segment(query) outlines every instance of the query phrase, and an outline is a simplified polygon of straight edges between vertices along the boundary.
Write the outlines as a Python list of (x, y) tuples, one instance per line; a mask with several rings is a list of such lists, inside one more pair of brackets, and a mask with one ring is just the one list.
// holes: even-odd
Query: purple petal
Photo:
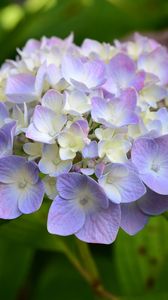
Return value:
[(7, 81), (6, 90), (5, 92), (9, 102), (18, 103), (30, 102), (36, 100), (35, 88), (34, 87), (35, 82), (35, 78), (33, 75), (29, 74), (17, 74), (9, 77)]
[(47, 73), (48, 81), (51, 85), (53, 87), (60, 81), (62, 77), (61, 74), (60, 69), (57, 69), (59, 68), (55, 66), (57, 65), (51, 64), (47, 67)]
[(136, 109), (137, 99), (137, 93), (135, 89), (133, 88), (128, 88), (122, 92), (120, 97), (121, 101), (120, 103), (122, 106), (122, 108), (126, 108), (130, 110), (134, 110)]
[(16, 176), (20, 169), (22, 169), (23, 165), (26, 163), (26, 159), (22, 157), (16, 156), (8, 156), (0, 159), (0, 182), (7, 183), (11, 183), (15, 182)]
[(145, 82), (146, 74), (144, 71), (141, 71), (137, 73), (133, 79), (130, 84), (130, 86), (132, 86), (137, 90), (135, 91), (140, 91), (144, 86)]
[(53, 234), (56, 234), (65, 236), (73, 234), (79, 230), (83, 225), (85, 221), (85, 215), (83, 211), (76, 205), (75, 204), (73, 200), (67, 200), (60, 198), (62, 197), (57, 196), (54, 201), (53, 201), (49, 211), (48, 218), (47, 227), (49, 232)]
[(118, 54), (112, 58), (109, 64), (109, 73), (115, 81), (120, 81), (127, 82), (128, 80), (132, 79), (132, 74), (134, 74), (136, 67), (134, 61), (128, 56), (122, 53), (120, 53)]
[(82, 52), (85, 56), (89, 56), (90, 54), (97, 53), (99, 54), (102, 48), (101, 43), (98, 42), (98, 41), (90, 39), (85, 39), (82, 44), (81, 48)]
[(96, 120), (94, 121), (102, 123), (106, 120), (112, 119), (111, 115), (111, 111), (110, 106), (112, 107), (112, 103), (108, 103), (107, 100), (99, 97), (96, 97), (92, 98), (92, 110), (91, 112), (93, 120)]
[(134, 201), (138, 199), (143, 195), (146, 193), (146, 189), (144, 185), (140, 179), (139, 176), (132, 172), (129, 172), (129, 173), (128, 177), (124, 177), (121, 181), (121, 183), (119, 186), (119, 188), (122, 200), (122, 203), (126, 203)]
[(54, 143), (54, 141), (56, 137), (63, 127), (66, 121), (66, 116), (62, 115), (58, 115), (53, 111), (49, 108), (38, 105), (35, 109), (33, 117), (33, 124), (30, 124), (26, 132), (27, 137), (36, 141), (47, 143)]
[(146, 54), (141, 55), (138, 61), (138, 68), (147, 72), (155, 75), (160, 79), (160, 83), (165, 86), (168, 82), (168, 56), (167, 51), (166, 49), (162, 47), (158, 47), (153, 51), (149, 53), (144, 53)]
[(98, 145), (96, 141), (91, 141), (90, 144), (85, 146), (82, 151), (82, 154), (84, 158), (94, 158), (98, 157)]
[(139, 199), (137, 203), (141, 210), (145, 213), (149, 215), (157, 215), (161, 214), (166, 211), (168, 210), (168, 196), (158, 194), (149, 189), (148, 189), (147, 193), (140, 199)]
[(23, 51), (24, 53), (29, 54), (31, 55), (32, 53), (33, 52), (39, 49), (41, 44), (41, 42), (37, 40), (33, 39), (29, 39), (25, 46), (24, 45)]
[(22, 213), (27, 214), (37, 211), (40, 207), (42, 203), (44, 194), (44, 187), (43, 182), (39, 179), (37, 183), (33, 185), (30, 186), (27, 192), (19, 196), (18, 205), (19, 209)]
[(49, 134), (44, 132), (40, 132), (34, 125), (35, 124), (30, 124), (26, 131), (26, 137), (35, 141), (44, 143), (51, 144), (55, 143), (55, 137), (53, 137), (49, 136)]
[(73, 126), (73, 124), (77, 124), (78, 125), (79, 125), (85, 136), (87, 136), (89, 131), (89, 129), (88, 122), (86, 120), (82, 119), (80, 120), (78, 120), (74, 123), (72, 124), (72, 128)]
[(140, 210), (137, 203), (139, 201), (135, 201), (137, 202), (134, 202), (126, 204), (122, 204), (121, 207), (121, 228), (130, 235), (134, 235), (135, 234), (143, 228), (147, 222), (149, 217)]
[[(0, 180), (4, 184), (0, 183), (2, 191), (2, 205), (1, 211), (5, 214), (5, 218), (12, 218), (16, 217), (22, 213), (30, 213), (37, 210), (41, 205), (44, 193), (44, 187), (42, 182), (38, 176), (38, 170), (37, 165), (33, 162), (27, 162), (24, 158), (16, 156), (7, 156), (5, 162), (4, 158), (0, 159)], [(13, 201), (13, 204), (10, 204), (10, 201)], [(9, 205), (8, 211), (7, 209), (7, 205)], [(10, 210), (10, 205), (12, 210)], [(14, 210), (14, 215), (12, 214)]]
[(88, 214), (86, 217), (85, 223), (81, 229), (75, 234), (77, 237), (83, 241), (90, 243), (111, 244), (116, 238), (119, 229), (120, 221), (120, 208), (119, 206), (114, 204), (110, 204), (109, 208), (105, 209), (101, 209), (96, 212), (92, 214)]
[(41, 49), (47, 49), (45, 48), (49, 49), (53, 47), (58, 47), (62, 49), (67, 48), (72, 45), (74, 37), (73, 33), (72, 32), (69, 36), (64, 39), (61, 39), (57, 37), (53, 37), (49, 38), (43, 37), (42, 40)]
[(98, 185), (96, 181), (85, 175), (77, 173), (70, 173), (68, 174), (64, 174), (59, 176), (57, 180), (57, 189), (61, 197), (65, 198), (66, 199), (78, 199), (81, 192), (86, 195), (83, 196), (87, 197), (92, 198), (93, 206), (93, 207), (98, 206), (102, 207), (103, 208), (107, 208), (109, 204), (108, 200), (102, 188)]
[(39, 173), (37, 166), (34, 162), (30, 162), (28, 161), (23, 157), (12, 155), (10, 156), (4, 157), (0, 159), (0, 182), (7, 183), (18, 183), (18, 181), (22, 180), (24, 175), (26, 181), (30, 184), (34, 184), (38, 181), (38, 177)]
[(13, 141), (16, 128), (16, 122), (14, 121), (9, 123), (8, 123), (3, 126), (0, 130), (0, 157), (1, 157), (13, 154), (12, 153), (13, 143)]
[(94, 61), (89, 61), (84, 64), (85, 75), (87, 80), (87, 87), (89, 88), (93, 88), (101, 86), (105, 81), (105, 67), (103, 63), (101, 61), (97, 60), (92, 60)]
[(37, 72), (34, 85), (35, 85), (35, 90), (37, 94), (38, 95), (40, 96), (43, 90), (44, 83), (46, 79), (47, 64), (46, 66), (45, 62), (43, 65), (41, 65)]
[(47, 91), (44, 95), (42, 99), (42, 105), (58, 113), (62, 113), (63, 108), (64, 106), (65, 100), (62, 94), (53, 89), (51, 89)]
[(16, 122), (15, 121), (11, 121), (11, 122), (5, 124), (1, 127), (0, 132), (2, 132), (7, 136), (9, 135), (11, 137), (11, 141), (13, 144), (13, 139), (15, 134), (16, 124)]
[(154, 40), (149, 38), (145, 36), (140, 35), (139, 33), (135, 33), (134, 36), (134, 40), (135, 42), (139, 47), (142, 52), (150, 52), (155, 49), (161, 46), (160, 45), (160, 44)]
[(131, 156), (133, 162), (137, 168), (140, 174), (141, 178), (147, 186), (157, 193), (165, 195), (168, 194), (168, 178), (167, 173), (168, 167), (168, 134), (160, 137), (151, 139), (149, 138), (141, 138), (136, 141), (133, 146)]
[(96, 202), (100, 207), (105, 209), (106, 208), (109, 206), (109, 202), (106, 195), (103, 190), (96, 181), (91, 178), (87, 176), (87, 187), (91, 194), (94, 198)]
[(110, 81), (105, 84), (104, 87), (106, 89), (110, 92), (118, 96), (120, 89), (124, 89), (129, 87), (131, 86), (131, 82), (134, 78), (136, 69), (134, 61), (126, 55), (121, 53), (118, 54), (112, 58), (109, 64), (108, 71), (109, 71)]
[(66, 55), (68, 56), (64, 56), (62, 63), (62, 72), (63, 76), (68, 83), (71, 83), (71, 79), (78, 80), (76, 81), (83, 82), (84, 77), (83, 76), (83, 65), (80, 59), (78, 58), (72, 57), (74, 56), (70, 56)]
[(102, 175), (105, 168), (105, 164), (102, 162), (101, 162), (97, 164), (95, 170), (95, 174), (97, 177), (98, 178)]
[(134, 113), (133, 109), (135, 108), (135, 104), (134, 102), (135, 98), (131, 97), (130, 98), (130, 102), (129, 104), (128, 97), (130, 93), (130, 91), (129, 90), (127, 95), (123, 94), (123, 100), (115, 99), (108, 100), (98, 97), (96, 97), (92, 98), (92, 112), (91, 110), (92, 117), (96, 122), (101, 123), (106, 126), (109, 127), (115, 128), (116, 127), (121, 127), (130, 124), (134, 124), (138, 123), (138, 118), (136, 114)]
[(50, 64), (48, 67), (46, 63), (43, 63), (45, 64), (41, 65), (37, 72), (35, 82), (35, 89), (38, 96), (39, 94), (39, 97), (45, 88), (46, 82), (49, 86), (53, 87), (60, 81), (62, 77), (61, 74), (60, 70), (53, 64)]
[(32, 161), (26, 161), (24, 165), (23, 166), (24, 170), (25, 168), (26, 173), (26, 177), (29, 183), (34, 184), (38, 182), (39, 180), (39, 170), (36, 163)]
[(0, 158), (5, 157), (7, 155), (13, 154), (11, 152), (10, 146), (9, 148), (8, 144), (9, 146), (8, 137), (6, 135), (1, 132), (0, 133)]
[(0, 201), (0, 218), (5, 219), (13, 219), (18, 217), (22, 214), (18, 207), (17, 200), (18, 202), (17, 193), (13, 184), (6, 184), (0, 183), (0, 196), (1, 194)]
[(39, 105), (40, 106), (36, 106), (35, 112), (33, 117), (33, 121), (35, 126), (39, 131), (48, 133), (53, 135), (59, 132), (62, 128), (65, 123), (66, 119), (65, 117), (61, 118), (61, 116), (57, 116), (52, 110), (47, 108), (48, 107), (43, 107)]
[(68, 55), (64, 57), (62, 64), (62, 73), (67, 82), (71, 83), (78, 89), (86, 91), (89, 89), (95, 88), (102, 85), (105, 81), (105, 69), (104, 64), (100, 61), (99, 60), (84, 62), (79, 58)]
[(101, 185), (109, 199), (113, 202), (118, 203), (126, 203), (134, 201), (140, 198), (146, 191), (146, 189), (139, 177), (139, 176), (124, 164), (114, 163), (116, 164), (110, 164), (110, 166), (108, 166), (108, 172), (103, 175), (99, 178), (99, 184)]
[(148, 173), (149, 159), (155, 157), (157, 150), (157, 146), (154, 140), (149, 138), (140, 138), (134, 142), (133, 147), (131, 153), (132, 162), (134, 163), (138, 170), (139, 170), (140, 174), (144, 174), (146, 170)]
[(64, 174), (59, 176), (57, 180), (57, 189), (61, 197), (67, 199), (75, 199), (77, 194), (80, 190), (85, 188), (87, 183), (87, 177), (83, 175), (81, 175), (77, 173), (72, 173), (68, 174)]
[(0, 127), (4, 124), (5, 120), (5, 119), (9, 117), (9, 114), (7, 109), (4, 103), (0, 103)]
[(82, 174), (86, 175), (90, 176), (88, 175), (93, 175), (95, 171), (94, 168), (81, 168), (80, 171)]
[(49, 175), (54, 177), (66, 173), (68, 173), (72, 166), (72, 162), (69, 160), (61, 161), (59, 155), (59, 150), (57, 144), (50, 145), (46, 144), (44, 144), (42, 153), (42, 157), (38, 164), (40, 171), (45, 174), (49, 174)]

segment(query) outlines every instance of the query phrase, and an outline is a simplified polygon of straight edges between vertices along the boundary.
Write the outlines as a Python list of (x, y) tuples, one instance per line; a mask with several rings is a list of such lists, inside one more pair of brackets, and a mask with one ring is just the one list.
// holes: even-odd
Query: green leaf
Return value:
[(9, 222), (11, 221), (9, 220), (0, 219), (0, 226)]
[[(150, 293), (153, 294), (154, 290), (156, 294), (167, 292), (167, 286), (164, 287), (164, 290), (160, 288), (160, 283), (163, 279), (162, 274), (166, 262), (167, 267), (168, 266), (167, 262), (168, 254), (168, 242), (167, 244), (168, 229), (167, 222), (163, 218), (159, 217), (153, 217), (146, 228), (136, 235), (131, 237), (121, 231), (116, 242), (115, 255), (116, 271), (116, 275), (119, 283), (120, 289), (120, 294), (124, 295), (133, 296), (141, 296), (148, 295), (150, 300)], [(168, 276), (168, 267), (165, 275)], [(155, 297), (151, 299), (163, 299)]]
[(41, 262), (43, 265), (43, 269), (38, 272), (36, 276), (33, 292), (30, 298), (32, 300), (50, 300), (57, 299), (64, 300), (71, 299), (90, 300), (94, 300), (95, 298), (92, 291), (89, 286), (67, 260), (65, 257), (60, 254), (54, 254), (51, 258), (51, 255), (46, 265), (45, 266), (41, 260)]
[(49, 234), (47, 230), (47, 217), (50, 201), (44, 202), (40, 210), (34, 214), (28, 215), (23, 215), (16, 219), (9, 222), (4, 223), (3, 226), (0, 226), (0, 239), (10, 241), (16, 244), (26, 245), (33, 248), (38, 249), (50, 250), (54, 251), (58, 251), (62, 252), (67, 251), (67, 244), (71, 245), (71, 238), (66, 238), (53, 235)]
[(19, 293), (20, 288), (22, 287), (30, 269), (32, 260), (34, 253), (30, 248), (27, 248), (23, 246), (22, 247), (18, 245), (14, 245), (8, 242), (5, 242), (1, 240), (0, 247), (0, 298), (4, 300), (14, 300)]

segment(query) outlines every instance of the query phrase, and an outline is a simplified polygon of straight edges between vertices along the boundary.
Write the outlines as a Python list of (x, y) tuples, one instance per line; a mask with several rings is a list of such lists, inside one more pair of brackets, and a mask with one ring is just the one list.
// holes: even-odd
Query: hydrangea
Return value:
[(63, 236), (74, 235), (85, 242), (111, 244), (115, 239), (120, 227), (131, 235), (142, 229), (151, 217), (164, 213), (168, 208), (168, 68), (168, 50), (152, 39), (135, 34), (133, 41), (123, 42), (115, 41), (113, 45), (89, 39), (85, 39), (81, 46), (75, 45), (72, 34), (63, 40), (55, 37), (48, 38), (44, 37), (39, 41), (32, 39), (27, 42), (23, 49), (19, 49), (16, 61), (8, 60), (3, 64), (0, 70), (1, 85), (0, 114), (0, 219), (13, 219), (18, 217), (22, 214), (32, 213), (39, 209), (45, 196), (52, 200), (48, 215), (47, 228), (50, 233)]
[(41, 205), (43, 199), (44, 193), (44, 187), (42, 182), (39, 177), (37, 165), (33, 162), (28, 162), (25, 158), (18, 156), (12, 155), (0, 159), (0, 192), (1, 196), (0, 201), (0, 217), (6, 219), (12, 219), (17, 217), (24, 213), (25, 214), (31, 213), (39, 209)]
[(57, 180), (57, 187), (59, 195), (54, 200), (49, 211), (48, 220), (48, 231), (51, 233), (67, 236), (66, 235), (74, 234), (83, 241), (95, 243), (103, 243), (107, 244), (111, 243), (115, 240), (120, 224), (120, 209), (118, 205), (110, 203), (103, 189), (93, 179), (88, 176), (73, 172), (68, 174), (60, 175)]

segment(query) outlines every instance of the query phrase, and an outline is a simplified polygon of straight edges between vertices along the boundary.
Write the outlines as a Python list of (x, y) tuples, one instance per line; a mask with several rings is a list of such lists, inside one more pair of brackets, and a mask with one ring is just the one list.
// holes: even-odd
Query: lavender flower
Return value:
[(147, 72), (155, 75), (159, 78), (160, 84), (166, 85), (168, 82), (168, 56), (167, 51), (165, 48), (161, 47), (158, 47), (149, 53), (145, 53), (140, 56), (138, 60), (138, 68)]
[(88, 125), (86, 121), (84, 120), (80, 120), (71, 124), (71, 126), (63, 131), (59, 136), (58, 138), (58, 142), (60, 146), (60, 151), (59, 153), (62, 160), (73, 159), (78, 151), (81, 151), (88, 142), (89, 141), (87, 137), (88, 131)]
[(34, 84), (35, 86), (35, 78), (33, 75), (29, 74), (17, 74), (9, 77), (7, 81), (6, 89), (5, 93), (7, 97), (8, 101), (16, 103), (30, 102), (36, 100), (37, 97), (36, 96)]
[(35, 109), (33, 117), (32, 122), (29, 126), (26, 132), (27, 137), (32, 139), (32, 140), (50, 144), (55, 143), (55, 141), (58, 135), (66, 122), (66, 117), (63, 115), (58, 115), (52, 110), (46, 107), (44, 107), (40, 105), (37, 105)]
[(115, 203), (125, 203), (134, 201), (140, 198), (141, 196), (145, 194), (146, 190), (146, 189), (139, 177), (138, 174), (134, 168), (128, 164), (124, 164), (114, 163), (115, 164), (110, 164), (105, 167), (103, 173), (100, 177), (98, 182), (103, 189), (110, 200)]
[(44, 188), (42, 183), (38, 175), (38, 169), (35, 163), (26, 161), (24, 157), (14, 156), (8, 156), (0, 159), (0, 192), (1, 196), (0, 201), (0, 218), (7, 219), (12, 219), (16, 218), (22, 214), (26, 214), (31, 213), (39, 209), (42, 203), (44, 192)]
[(142, 71), (137, 72), (135, 62), (125, 54), (119, 53), (110, 60), (108, 67), (108, 79), (104, 85), (104, 89), (117, 96), (121, 93), (121, 91), (127, 89), (125, 88), (133, 87), (138, 91), (139, 91), (143, 88), (145, 79), (145, 73), (146, 72)]
[(57, 188), (59, 195), (55, 199), (50, 208), (48, 219), (48, 229), (50, 233), (62, 235), (68, 235), (75, 234), (80, 239), (87, 242), (109, 244), (115, 240), (119, 228), (120, 220), (120, 210), (119, 206), (108, 202), (108, 199), (103, 191), (95, 181), (87, 176), (73, 173), (58, 176), (57, 183)]
[(106, 126), (107, 127), (113, 127), (111, 128), (126, 126), (124, 125), (134, 124), (138, 123), (138, 118), (134, 111), (136, 106), (136, 93), (134, 89), (127, 89), (126, 91), (122, 93), (120, 99), (102, 99), (97, 97), (93, 98), (92, 99), (92, 116), (93, 120)]
[(144, 137), (136, 140), (133, 146), (131, 154), (132, 160), (139, 172), (141, 178), (147, 186), (157, 193), (164, 195), (168, 195), (168, 178), (167, 174), (168, 166), (168, 134), (160, 137), (154, 138), (148, 138)]
[(121, 228), (126, 232), (131, 235), (135, 234), (143, 228), (146, 224), (151, 216), (156, 216), (168, 210), (168, 197), (163, 195), (158, 194), (149, 189), (148, 189), (146, 194), (143, 197), (136, 201), (131, 203), (122, 204), (121, 207)]
[(89, 89), (94, 89), (102, 85), (105, 81), (105, 66), (102, 62), (98, 60), (90, 61), (85, 61), (73, 56), (68, 55), (64, 57), (62, 64), (62, 73), (65, 80), (76, 88), (83, 91), (89, 91)]
[(58, 144), (49, 145), (45, 144), (43, 147), (42, 152), (42, 156), (40, 160), (38, 165), (41, 172), (45, 174), (49, 174), (52, 177), (54, 177), (64, 173), (68, 173), (70, 170), (72, 166), (72, 161), (70, 160), (64, 160), (62, 161), (59, 155), (59, 149), (57, 145)]

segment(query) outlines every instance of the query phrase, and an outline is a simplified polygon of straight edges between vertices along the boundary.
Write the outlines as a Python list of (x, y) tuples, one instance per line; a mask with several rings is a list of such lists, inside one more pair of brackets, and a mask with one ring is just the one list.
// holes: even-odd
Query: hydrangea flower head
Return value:
[(151, 39), (136, 33), (132, 41), (124, 42), (115, 41), (114, 44), (104, 43), (86, 38), (80, 47), (75, 45), (72, 34), (64, 39), (54, 37), (48, 38), (44, 37), (40, 40), (30, 39), (23, 48), (18, 50), (17, 60), (7, 60), (0, 69), (1, 81), (0, 122), (0, 218), (12, 219), (24, 214), (32, 213), (40, 208), (44, 194), (52, 201), (48, 216), (47, 228), (50, 233), (66, 236), (72, 234), (85, 242), (109, 244), (115, 240), (120, 227), (131, 235), (141, 230), (152, 216), (161, 214), (168, 209), (168, 85), (168, 53), (167, 49)]

